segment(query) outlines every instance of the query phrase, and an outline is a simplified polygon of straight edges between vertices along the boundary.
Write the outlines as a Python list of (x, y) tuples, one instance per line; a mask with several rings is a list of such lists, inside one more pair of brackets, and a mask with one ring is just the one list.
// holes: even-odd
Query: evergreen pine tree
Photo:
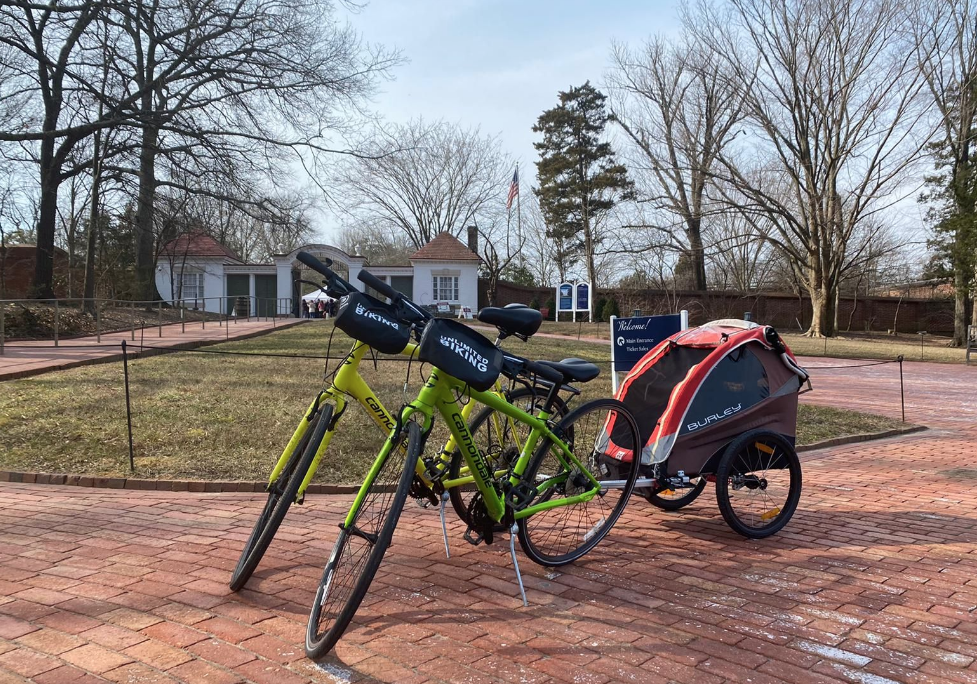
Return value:
[[(543, 135), (543, 141), (533, 144), (540, 156), (537, 166), (540, 187), (535, 189), (547, 226), (547, 236), (572, 248), (562, 258), (583, 258), (591, 287), (598, 287), (595, 256), (602, 240), (602, 232), (598, 228), (607, 214), (619, 201), (633, 196), (633, 184), (627, 176), (627, 169), (617, 162), (610, 144), (601, 140), (609, 117), (605, 107), (605, 96), (588, 83), (559, 93), (559, 105), (544, 112), (532, 130)], [(560, 267), (561, 274), (568, 269)]]

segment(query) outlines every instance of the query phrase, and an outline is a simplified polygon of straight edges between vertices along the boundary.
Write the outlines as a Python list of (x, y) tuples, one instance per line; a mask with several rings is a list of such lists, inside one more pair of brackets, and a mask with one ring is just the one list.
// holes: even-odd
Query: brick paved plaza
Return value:
[[(458, 522), (451, 527), (452, 559), (444, 558), (436, 512), (409, 505), (368, 599), (332, 659), (317, 667), (304, 658), (302, 646), (307, 609), (348, 497), (315, 496), (291, 513), (248, 589), (235, 596), (226, 588), (230, 572), (261, 503), (262, 495), (143, 492), (0, 483), (0, 682), (254, 682), (351, 681), (418, 682), (676, 682), (687, 684), (806, 682), (912, 683), (977, 682), (977, 462), (977, 368), (907, 363), (907, 418), (932, 428), (912, 436), (803, 453), (804, 490), (798, 512), (782, 533), (760, 543), (739, 538), (722, 522), (711, 486), (692, 507), (667, 515), (636, 499), (606, 541), (580, 563), (554, 572), (522, 561), (531, 606), (522, 608), (504, 543), (474, 549), (463, 542)], [(893, 365), (845, 371), (815, 370), (831, 361), (810, 359), (816, 390), (802, 399), (899, 416), (898, 369)]]

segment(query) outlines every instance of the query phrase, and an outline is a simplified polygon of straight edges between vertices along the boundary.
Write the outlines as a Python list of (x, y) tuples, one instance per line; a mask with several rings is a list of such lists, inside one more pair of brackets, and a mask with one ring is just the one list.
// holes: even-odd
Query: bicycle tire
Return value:
[[(716, 488), (717, 502), (722, 516), (731, 529), (743, 536), (752, 539), (760, 539), (771, 536), (783, 528), (793, 515), (799, 502), (802, 486), (801, 465), (795, 449), (784, 437), (775, 432), (759, 429), (742, 434), (727, 447), (720, 460), (716, 475)], [(738, 514), (730, 493), (730, 478), (753, 472), (761, 472), (762, 487), (746, 487), (747, 491), (761, 493), (748, 499), (760, 503), (759, 523), (768, 523), (759, 526), (747, 523), (742, 515)], [(789, 481), (785, 499), (782, 505), (770, 508), (780, 497), (767, 495), (768, 485), (765, 476), (770, 469), (787, 472)], [(767, 467), (763, 468), (763, 456), (758, 453), (750, 454), (749, 448), (762, 442), (770, 451), (767, 456)], [(786, 468), (770, 468), (779, 462), (780, 456), (773, 457), (779, 450), (786, 459)], [(757, 521), (756, 515), (751, 513), (751, 521)], [(753, 468), (754, 463), (759, 467)]]
[[(450, 501), (459, 519), (467, 525), (471, 525), (468, 510), (470, 501), (477, 491), (473, 483), (468, 487), (453, 487), (448, 490)], [(494, 472), (511, 466), (510, 459), (518, 459), (519, 453), (512, 453), (501, 444), (501, 449), (494, 452), (500, 457), (494, 460), (491, 455), (483, 452)], [(478, 434), (495, 410), (485, 406), (470, 423), (469, 427), (476, 444), (481, 444)], [(545, 395), (524, 387), (508, 395), (508, 402), (514, 404), (524, 399), (536, 397), (540, 402), (533, 401), (533, 412), (535, 416), (537, 403), (545, 402)], [(460, 450), (456, 449), (453, 453), (448, 473), (448, 480), (460, 477), (461, 469), (467, 465)], [(568, 410), (567, 404), (558, 396), (554, 404), (554, 417), (559, 420), (565, 416)], [(508, 526), (498, 522), (494, 527), (494, 531), (499, 532), (507, 530)], [(491, 442), (491, 433), (488, 438)]]
[[(392, 538), (397, 523), (406, 501), (422, 446), (421, 428), (417, 423), (408, 422), (405, 428), (407, 435), (406, 459), (394, 495), (386, 499), (381, 477), (385, 468), (399, 460), (397, 444), (403, 439), (400, 435), (389, 436), (387, 441), (394, 441), (375, 480), (365, 492), (361, 504), (355, 513), (353, 528), (359, 533), (351, 533), (350, 528), (342, 527), (331, 555), (324, 569), (310, 613), (306, 632), (305, 651), (309, 658), (316, 660), (324, 656), (333, 648), (347, 628), (366, 594)], [(347, 558), (346, 551), (353, 540), (365, 541), (370, 545), (367, 552), (351, 567), (349, 581), (342, 580), (337, 584), (337, 571)], [(332, 596), (335, 588), (349, 590), (330, 625), (320, 634), (320, 625), (323, 609)], [(376, 532), (364, 532), (357, 527), (363, 513), (368, 511), (376, 496), (381, 497), (381, 503), (389, 501), (389, 508), (369, 517), (371, 523), (375, 523)], [(370, 542), (368, 535), (376, 536), (375, 542)], [(356, 572), (365, 558), (361, 571)]]
[[(625, 485), (619, 488), (606, 488), (590, 500), (540, 511), (518, 521), (519, 540), (525, 554), (537, 564), (553, 567), (573, 562), (592, 550), (607, 534), (620, 517), (633, 491), (640, 469), (640, 459), (636, 458), (620, 466)], [(621, 401), (607, 398), (592, 401), (571, 411), (554, 429), (555, 434), (573, 435), (566, 443), (578, 460), (599, 480), (608, 478), (607, 468), (601, 462), (604, 455), (598, 447), (608, 412), (616, 412), (619, 420), (623, 419), (631, 435), (615, 435), (615, 443), (622, 448), (631, 448), (635, 454), (640, 452), (641, 440), (637, 421)], [(546, 439), (537, 450), (524, 475), (524, 480), (537, 484), (559, 480), (561, 484), (552, 484), (529, 505), (551, 500), (555, 493), (573, 497), (576, 488), (589, 489), (591, 484), (580, 474), (566, 473), (561, 461), (550, 455), (551, 441)], [(591, 417), (596, 418), (596, 430), (591, 436), (582, 421)], [(582, 528), (566, 530), (571, 518), (585, 524)], [(600, 519), (588, 526), (587, 517), (592, 511), (601, 514)], [(582, 447), (589, 444), (591, 454), (581, 454)], [(604, 498), (612, 496), (608, 511)], [(553, 542), (557, 543), (555, 549), (547, 547)]]
[(676, 511), (689, 505), (695, 501), (704, 489), (707, 483), (706, 477), (702, 475), (692, 487), (678, 490), (673, 490), (677, 496), (672, 497), (662, 496), (663, 491), (667, 490), (654, 491), (649, 489), (648, 493), (643, 495), (649, 502), (658, 508), (667, 511)]
[(298, 490), (310, 467), (321, 442), (332, 421), (333, 406), (325, 403), (318, 411), (300, 443), (296, 447), (279, 476), (271, 486), (265, 506), (258, 518), (233, 572), (229, 586), (234, 592), (243, 588), (258, 566), (296, 497)]

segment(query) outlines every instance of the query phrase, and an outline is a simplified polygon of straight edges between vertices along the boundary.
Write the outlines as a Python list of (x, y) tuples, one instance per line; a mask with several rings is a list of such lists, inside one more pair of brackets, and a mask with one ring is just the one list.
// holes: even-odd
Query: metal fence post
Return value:
[(101, 313), (101, 300), (96, 299), (95, 309), (96, 327), (96, 331), (97, 343), (100, 343), (101, 332), (100, 327)]
[(182, 301), (181, 302), (180, 314), (181, 320), (181, 333), (185, 333), (185, 315), (186, 311)]
[[(202, 319), (202, 329), (205, 329), (206, 317), (207, 312), (206, 307), (206, 299), (204, 299), (203, 302), (204, 304), (203, 309), (201, 313)], [(199, 307), (197, 311), (200, 311)]]
[(54, 312), (54, 346), (59, 348), (59, 301), (55, 298), (54, 305), (55, 303)]
[(900, 355), (896, 358), (899, 364), (900, 380), (900, 390), (901, 402), (902, 418), (902, 422), (905, 423), (905, 410), (904, 389), (903, 366), (904, 357)]
[(131, 405), (129, 383), (128, 360), (126, 341), (123, 339), (121, 343), (124, 369), (124, 375), (128, 438), (130, 471), (134, 473), (134, 456), (133, 447), (132, 426)]
[(135, 302), (133, 301), (130, 307), (131, 329), (131, 341), (135, 342)]

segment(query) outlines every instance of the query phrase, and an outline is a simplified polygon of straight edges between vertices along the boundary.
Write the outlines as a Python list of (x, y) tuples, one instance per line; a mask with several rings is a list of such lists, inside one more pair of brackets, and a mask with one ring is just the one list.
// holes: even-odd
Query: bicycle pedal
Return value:
[(473, 527), (469, 526), (464, 534), (464, 539), (470, 544), (474, 546), (478, 546), (483, 541), (484, 537), (482, 534), (472, 535), (475, 531)]
[(431, 503), (429, 500), (421, 498), (415, 498), (415, 503), (419, 508), (423, 509), (427, 509), (431, 507)]

